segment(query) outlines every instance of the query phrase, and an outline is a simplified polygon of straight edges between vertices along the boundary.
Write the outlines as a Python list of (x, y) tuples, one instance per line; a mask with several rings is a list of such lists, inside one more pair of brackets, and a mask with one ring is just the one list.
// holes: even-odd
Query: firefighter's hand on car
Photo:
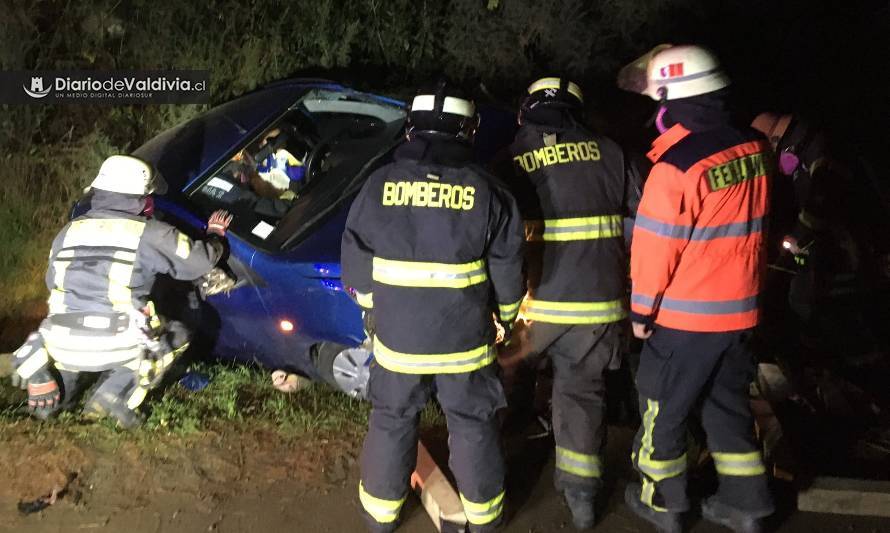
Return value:
[(215, 234), (221, 237), (225, 237), (226, 232), (233, 219), (233, 215), (224, 210), (216, 210), (209, 218), (207, 224), (207, 234)]
[(649, 325), (642, 323), (636, 322), (632, 323), (633, 332), (635, 337), (641, 339), (648, 339), (652, 335), (653, 331)]

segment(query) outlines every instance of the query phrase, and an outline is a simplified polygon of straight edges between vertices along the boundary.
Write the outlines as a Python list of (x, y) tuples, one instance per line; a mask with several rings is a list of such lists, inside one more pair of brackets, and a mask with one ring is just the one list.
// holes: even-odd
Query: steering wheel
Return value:
[(324, 159), (325, 154), (329, 152), (332, 142), (328, 140), (324, 141), (320, 141), (316, 143), (306, 157), (304, 162), (305, 170), (305, 178), (306, 184), (313, 180), (315, 175)]

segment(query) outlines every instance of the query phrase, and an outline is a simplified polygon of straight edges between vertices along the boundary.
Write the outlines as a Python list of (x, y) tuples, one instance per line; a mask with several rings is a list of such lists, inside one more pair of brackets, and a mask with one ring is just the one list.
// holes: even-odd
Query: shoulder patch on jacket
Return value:
[(685, 172), (694, 165), (707, 157), (737, 145), (763, 138), (755, 129), (739, 129), (732, 127), (726, 127), (713, 130), (692, 133), (666, 151), (660, 158), (660, 162), (666, 162)]

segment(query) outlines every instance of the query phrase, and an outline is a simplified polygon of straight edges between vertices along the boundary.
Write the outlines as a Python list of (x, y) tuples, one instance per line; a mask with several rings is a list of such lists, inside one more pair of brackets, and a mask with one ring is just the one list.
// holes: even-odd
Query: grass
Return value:
[[(145, 405), (148, 416), (145, 424), (134, 432), (134, 439), (140, 440), (163, 434), (186, 436), (212, 431), (261, 429), (270, 430), (285, 438), (336, 434), (354, 436), (362, 435), (367, 426), (367, 417), (371, 407), (367, 402), (354, 399), (322, 383), (314, 383), (295, 393), (285, 394), (273, 388), (267, 371), (256, 367), (223, 363), (197, 363), (189, 369), (207, 376), (210, 383), (200, 391), (190, 391), (177, 382), (150, 395)], [(38, 433), (44, 425), (63, 430), (79, 440), (119, 440), (127, 434), (116, 429), (111, 421), (91, 423), (74, 413), (65, 413), (50, 421), (43, 423), (28, 420), (25, 393), (10, 386), (5, 379), (0, 384), (0, 436), (4, 426), (33, 423), (32, 430)], [(444, 418), (438, 405), (432, 401), (421, 414), (421, 427), (444, 426)]]

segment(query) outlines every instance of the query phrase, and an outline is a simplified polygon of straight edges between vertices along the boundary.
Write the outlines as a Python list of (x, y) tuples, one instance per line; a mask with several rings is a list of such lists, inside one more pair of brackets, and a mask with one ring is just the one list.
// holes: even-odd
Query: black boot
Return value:
[(94, 398), (83, 408), (83, 413), (86, 418), (93, 419), (100, 419), (106, 417), (114, 418), (118, 427), (127, 430), (134, 429), (142, 425), (145, 419), (141, 414), (129, 408), (122, 402), (117, 402), (105, 401), (99, 398)]
[(570, 489), (564, 491), (565, 500), (571, 512), (573, 520), (573, 524), (576, 529), (581, 531), (589, 529), (593, 527), (595, 523), (595, 514), (594, 503), (595, 495), (593, 491), (578, 489)]
[(680, 514), (675, 512), (660, 512), (653, 509), (642, 502), (640, 498), (642, 489), (640, 483), (633, 482), (628, 485), (625, 491), (625, 502), (632, 512), (641, 518), (653, 525), (659, 533), (682, 533), (682, 526)]
[(701, 507), (702, 517), (708, 521), (725, 527), (730, 529), (736, 533), (760, 533), (763, 531), (761, 518), (772, 514), (765, 512), (761, 513), (741, 511), (725, 504), (719, 501), (715, 495), (702, 502)]

